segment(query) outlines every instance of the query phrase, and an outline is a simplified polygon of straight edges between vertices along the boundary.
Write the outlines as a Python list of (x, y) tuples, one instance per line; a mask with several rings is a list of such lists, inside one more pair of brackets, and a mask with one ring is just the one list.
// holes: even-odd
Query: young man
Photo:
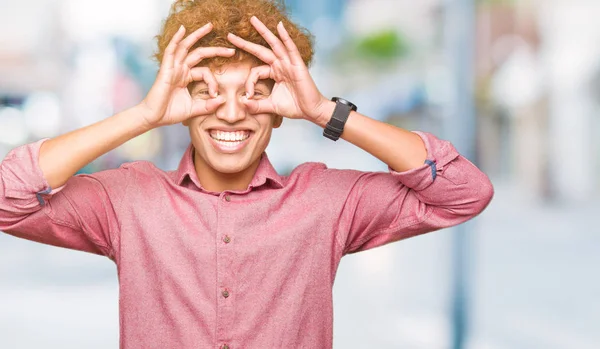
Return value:
[[(451, 144), (426, 133), (413, 133), (372, 119), (359, 113), (345, 100), (330, 101), (319, 92), (307, 68), (313, 53), (308, 35), (288, 20), (279, 5), (267, 0), (201, 0), (176, 2), (159, 38), (160, 69), (155, 82), (145, 99), (139, 105), (95, 124), (58, 137), (13, 149), (0, 166), (0, 231), (39, 242), (105, 255), (117, 264), (120, 286), (121, 348), (328, 348), (332, 346), (332, 288), (338, 264), (343, 256), (460, 223), (474, 217), (484, 209), (494, 193), (488, 178), (455, 150)], [(389, 174), (330, 169), (319, 163), (300, 164), (287, 178), (277, 174), (264, 153), (273, 129), (280, 126), (284, 117), (308, 120), (325, 128), (324, 135), (334, 140), (341, 136), (389, 165)], [(104, 153), (153, 128), (180, 122), (189, 127), (191, 142), (177, 170), (165, 172), (146, 162), (136, 162), (95, 174), (72, 176), (81, 168)]]

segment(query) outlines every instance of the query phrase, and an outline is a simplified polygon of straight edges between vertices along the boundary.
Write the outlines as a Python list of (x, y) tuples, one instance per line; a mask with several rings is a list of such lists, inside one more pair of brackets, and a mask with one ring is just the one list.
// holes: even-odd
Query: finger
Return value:
[(175, 62), (183, 62), (187, 55), (190, 48), (201, 38), (207, 34), (212, 30), (213, 26), (211, 23), (208, 23), (193, 32), (180, 42), (177, 46), (175, 57)]
[(218, 85), (216, 79), (208, 67), (197, 67), (190, 70), (193, 81), (203, 81), (207, 84), (209, 91), (209, 95), (214, 98), (217, 97)]
[(270, 98), (266, 99), (257, 100), (253, 100), (245, 98), (242, 98), (242, 100), (250, 114), (276, 114), (275, 107)]
[(191, 68), (195, 66), (200, 63), (203, 59), (207, 58), (220, 56), (221, 57), (232, 57), (235, 53), (235, 49), (231, 48), (219, 47), (199, 47), (194, 50), (187, 55), (184, 62), (187, 66)]
[(282, 59), (289, 60), (288, 53), (285, 47), (279, 38), (270, 31), (256, 16), (252, 16), (250, 21), (254, 27), (259, 33), (267, 42), (271, 47), (276, 56)]
[(215, 112), (219, 106), (225, 102), (225, 98), (220, 95), (216, 97), (206, 100), (195, 100), (192, 106), (191, 112), (193, 116), (198, 116), (210, 114)]
[(255, 56), (264, 62), (268, 64), (272, 64), (277, 58), (275, 54), (271, 50), (266, 47), (247, 41), (231, 33), (228, 34), (228, 39), (232, 44), (241, 49)]
[(297, 65), (305, 65), (304, 61), (296, 45), (285, 28), (281, 20), (277, 26), (278, 32), (289, 54), (290, 60), (292, 64)]
[(161, 67), (165, 67), (169, 68), (173, 66), (174, 58), (177, 46), (185, 34), (185, 28), (182, 24), (177, 32), (173, 36), (169, 42), (169, 43), (165, 49), (164, 53)]
[(271, 68), (268, 64), (252, 68), (245, 84), (247, 98), (252, 98), (254, 95), (254, 88), (257, 82), (262, 79), (266, 79), (271, 78)]

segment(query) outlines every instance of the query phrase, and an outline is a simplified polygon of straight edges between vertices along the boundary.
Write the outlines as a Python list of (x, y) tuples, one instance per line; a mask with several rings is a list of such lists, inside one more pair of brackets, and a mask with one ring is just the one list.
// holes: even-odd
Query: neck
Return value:
[(260, 159), (241, 172), (235, 173), (222, 173), (217, 171), (200, 160), (194, 151), (194, 166), (199, 182), (205, 190), (213, 192), (234, 191), (242, 191), (247, 189), (253, 178), (260, 163)]

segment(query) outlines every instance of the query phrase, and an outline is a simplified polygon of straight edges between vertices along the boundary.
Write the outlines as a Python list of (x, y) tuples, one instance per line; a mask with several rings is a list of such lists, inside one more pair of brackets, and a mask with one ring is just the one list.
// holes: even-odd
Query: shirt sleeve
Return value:
[(451, 143), (439, 139), (428, 133), (416, 132), (423, 140), (427, 149), (427, 159), (421, 167), (404, 172), (396, 172), (390, 168), (388, 173), (382, 172), (365, 172), (342, 170), (326, 170), (331, 176), (332, 195), (343, 201), (337, 227), (336, 237), (345, 254), (363, 251), (403, 239), (462, 223), (478, 215), (489, 203), (493, 195), (493, 187), (488, 177), (469, 161), (458, 153)]
[(45, 139), (37, 142), (16, 148), (7, 155), (0, 165), (0, 231), (22, 238), (46, 244), (98, 254), (114, 259), (119, 230), (119, 226), (113, 203), (110, 198), (107, 189), (124, 191), (127, 181), (122, 169), (99, 172), (93, 175), (78, 175), (71, 178), (60, 188), (50, 188), (39, 166), (39, 150)]

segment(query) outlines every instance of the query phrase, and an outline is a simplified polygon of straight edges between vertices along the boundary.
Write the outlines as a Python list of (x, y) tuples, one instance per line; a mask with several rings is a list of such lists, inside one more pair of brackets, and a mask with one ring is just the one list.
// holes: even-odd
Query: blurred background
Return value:
[[(467, 224), (343, 258), (334, 287), (334, 344), (335, 348), (496, 349), (600, 349), (600, 279), (596, 270), (600, 264), (600, 229), (594, 216), (600, 212), (600, 126), (600, 0), (286, 0), (293, 18), (316, 35), (317, 55), (311, 72), (325, 96), (341, 95), (356, 103), (363, 114), (409, 129), (426, 130), (451, 141), (491, 177), (497, 192), (488, 210)], [(14, 147), (91, 124), (139, 102), (153, 81), (158, 65), (149, 58), (156, 46), (153, 40), (171, 4), (166, 0), (0, 0), (0, 160)], [(0, 348), (118, 348), (118, 287), (115, 264), (105, 258), (37, 244), (0, 234)], [(267, 153), (281, 175), (305, 161), (321, 161), (332, 167), (384, 172), (386, 166), (368, 154), (346, 142), (332, 143), (321, 136), (322, 130), (306, 121), (284, 120), (284, 127), (276, 130)], [(155, 130), (137, 138), (81, 170), (93, 172), (146, 158), (166, 170), (175, 169), (189, 140), (186, 129), (179, 125)]]

